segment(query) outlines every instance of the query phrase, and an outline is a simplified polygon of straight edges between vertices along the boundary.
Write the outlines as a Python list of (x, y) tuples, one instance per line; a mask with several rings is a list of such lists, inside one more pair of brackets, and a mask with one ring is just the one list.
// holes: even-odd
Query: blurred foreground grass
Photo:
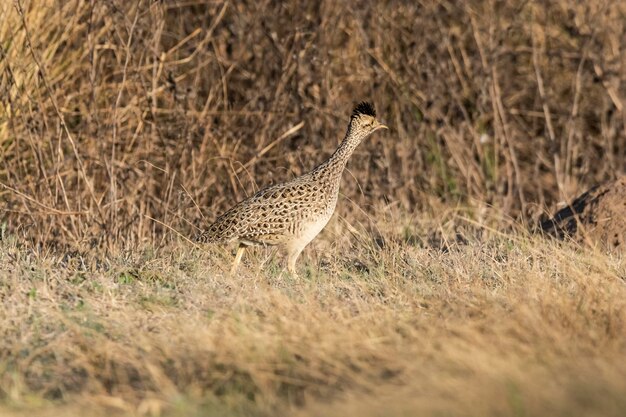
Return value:
[(184, 243), (160, 250), (128, 253), (109, 260), (36, 254), (9, 240), (0, 245), (0, 413), (4, 416), (103, 415), (232, 416), (406, 416), (410, 415), (501, 416), (622, 416), (626, 408), (626, 264), (619, 258), (521, 233), (468, 238), (468, 245), (452, 243), (442, 250), (405, 237), (411, 233), (424, 237), (428, 232), (399, 224), (381, 224), (378, 240), (339, 236), (330, 244), (329, 230), (304, 254), (299, 281), (283, 273), (281, 264), (261, 249), (249, 255), (239, 276), (225, 275), (232, 257), (227, 252), (194, 250)]

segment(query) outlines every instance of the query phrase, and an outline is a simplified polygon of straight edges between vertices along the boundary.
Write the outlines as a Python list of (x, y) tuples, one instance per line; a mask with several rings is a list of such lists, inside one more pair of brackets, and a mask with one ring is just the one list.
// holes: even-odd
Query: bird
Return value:
[(350, 157), (361, 142), (375, 131), (389, 128), (377, 120), (374, 106), (368, 102), (360, 102), (353, 109), (345, 136), (333, 154), (326, 160), (307, 173), (286, 182), (272, 185), (260, 190), (250, 197), (238, 203), (221, 215), (205, 230), (196, 236), (196, 241), (202, 244), (228, 245), (237, 242), (238, 248), (230, 273), (235, 274), (247, 246), (277, 246), (287, 255), (287, 271), (297, 278), (296, 261), (303, 250), (320, 232), (327, 225), (336, 208), (342, 174)]

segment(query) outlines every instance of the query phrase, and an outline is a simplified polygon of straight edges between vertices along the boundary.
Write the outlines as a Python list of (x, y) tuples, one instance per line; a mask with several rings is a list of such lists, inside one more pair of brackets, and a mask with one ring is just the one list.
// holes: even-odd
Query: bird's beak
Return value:
[(384, 129), (385, 129), (389, 130), (388, 126), (385, 125), (381, 123), (379, 123), (375, 130)]

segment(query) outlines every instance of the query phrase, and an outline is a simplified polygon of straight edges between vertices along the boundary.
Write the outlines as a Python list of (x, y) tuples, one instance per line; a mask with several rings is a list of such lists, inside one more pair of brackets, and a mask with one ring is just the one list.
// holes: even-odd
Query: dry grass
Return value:
[[(626, 169), (624, 86), (626, 82), (625, 42), (626, 2), (590, 1), (575, 5), (566, 0), (509, 3), (486, 0), (402, 2), (313, 2), (304, 7), (300, 2), (234, 1), (19, 0), (0, 3), (0, 143), (3, 212), (10, 231), (37, 244), (62, 246), (81, 251), (90, 246), (114, 251), (143, 244), (162, 245), (174, 236), (159, 221), (187, 235), (257, 187), (305, 172), (329, 154), (342, 136), (354, 102), (371, 99), (392, 131), (362, 144), (349, 166), (352, 174), (342, 191), (361, 207), (391, 203), (411, 212), (430, 209), (434, 200), (480, 208), (485, 204), (497, 206), (504, 216), (532, 221), (546, 208)], [(367, 221), (355, 205), (341, 204), (341, 213)]]
[(519, 233), (470, 239), (469, 245), (451, 244), (446, 251), (414, 245), (408, 235), (427, 233), (406, 221), (378, 224), (384, 248), (365, 236), (327, 238), (341, 226), (336, 221), (314, 247), (327, 249), (307, 251), (300, 281), (291, 278), (271, 259), (261, 271), (258, 265), (266, 259), (266, 251), (253, 253), (239, 276), (225, 276), (232, 257), (222, 253), (191, 251), (185, 244), (155, 253), (132, 253), (101, 266), (76, 258), (37, 257), (8, 240), (0, 246), (1, 346), (0, 411), (9, 416), (55, 415), (80, 412), (84, 415), (157, 415), (172, 416), (209, 415), (381, 416), (402, 415), (517, 416), (574, 415), (621, 416), (626, 406), (626, 263), (621, 259)]

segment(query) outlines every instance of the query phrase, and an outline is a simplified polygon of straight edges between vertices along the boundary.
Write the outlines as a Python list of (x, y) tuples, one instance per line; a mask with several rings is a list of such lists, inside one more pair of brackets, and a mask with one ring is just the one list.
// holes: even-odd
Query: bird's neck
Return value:
[(318, 166), (314, 171), (314, 172), (322, 174), (335, 174), (340, 175), (343, 171), (349, 159), (358, 145), (359, 145), (363, 138), (349, 129), (346, 135), (340, 145), (327, 161)]

